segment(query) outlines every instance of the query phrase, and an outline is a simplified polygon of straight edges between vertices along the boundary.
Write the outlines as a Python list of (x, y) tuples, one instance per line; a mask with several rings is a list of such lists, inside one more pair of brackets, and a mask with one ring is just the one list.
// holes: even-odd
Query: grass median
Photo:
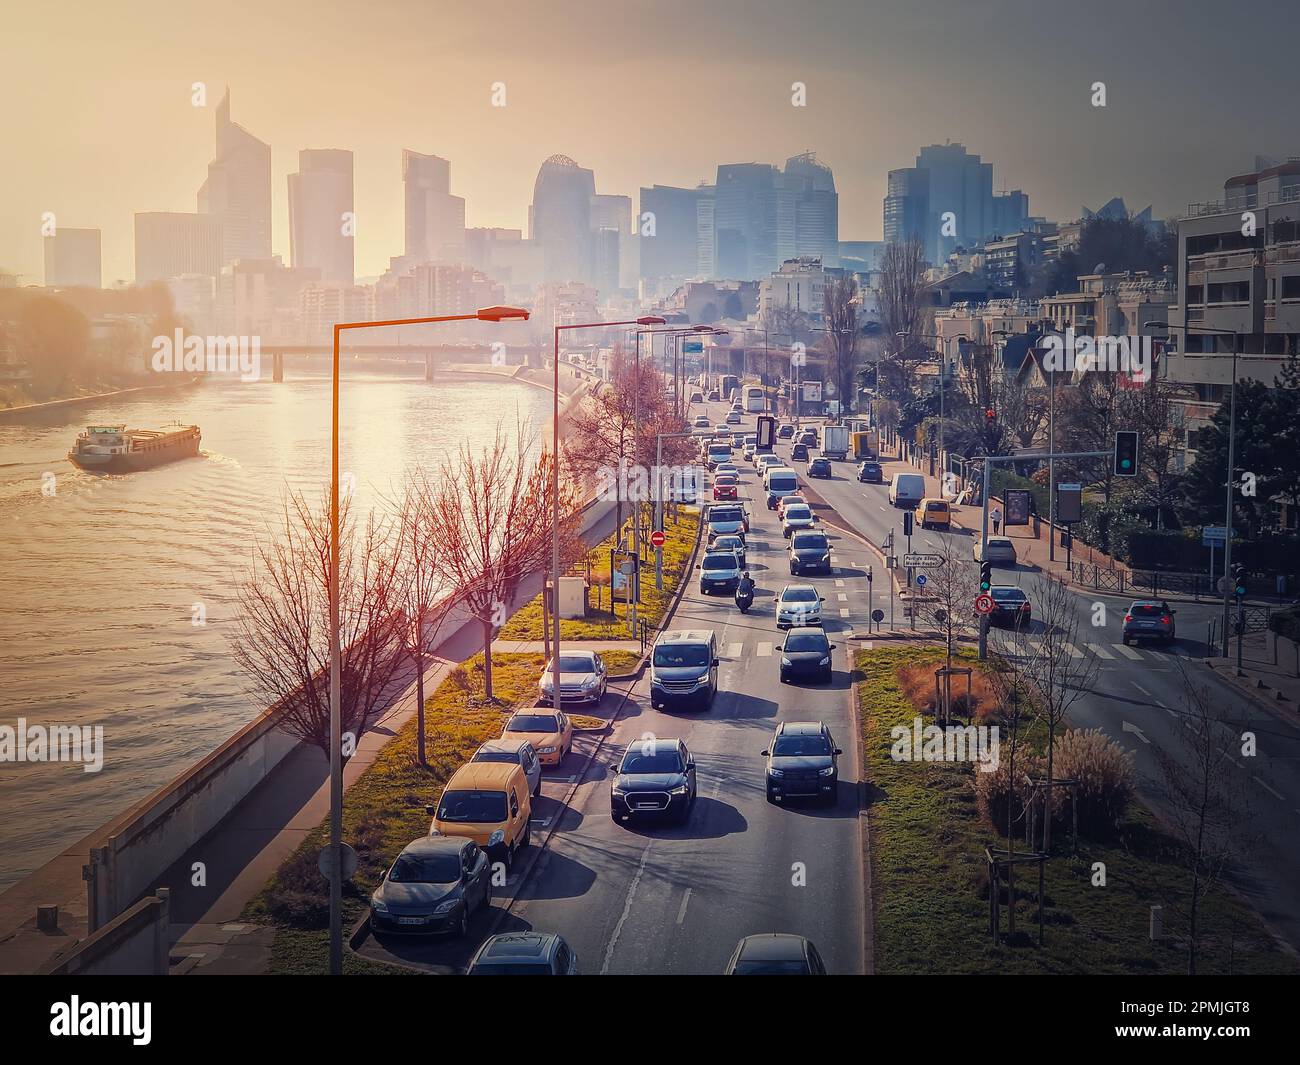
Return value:
[[(990, 936), (986, 846), (1002, 849), (1007, 841), (980, 816), (973, 784), (976, 769), (969, 763), (898, 761), (891, 757), (892, 727), (910, 728), (919, 713), (908, 679), (917, 667), (944, 665), (943, 650), (910, 646), (858, 651), (855, 668), (869, 800), (875, 962), (877, 973), (1169, 974), (1186, 972), (1186, 950), (1174, 921), (1166, 917), (1167, 938), (1153, 943), (1148, 937), (1150, 906), (1185, 888), (1191, 874), (1176, 860), (1174, 842), (1146, 807), (1131, 802), (1112, 838), (1094, 839), (1080, 834), (1077, 854), (1067, 856), (1068, 843), (1061, 838), (1045, 873), (1045, 946), (1037, 947), (1037, 871), (1029, 864), (1017, 868), (1016, 936), (994, 945)], [(1297, 960), (1278, 947), (1254, 912), (1221, 888), (1202, 902), (1203, 939), (1197, 969), (1203, 973), (1296, 973)], [(1033, 724), (1021, 730), (1022, 751), (1044, 750), (1045, 730)], [(982, 665), (967, 653), (959, 664), (979, 669)], [(1094, 886), (1099, 867), (1103, 862), (1106, 886)]]
[[(682, 507), (676, 523), (665, 518), (665, 543), (663, 547), (663, 589), (655, 588), (653, 564), (644, 568), (642, 576), (642, 601), (638, 609), (638, 617), (645, 620), (653, 627), (662, 621), (686, 572), (699, 530), (700, 514), (696, 508)], [(610, 570), (610, 551), (618, 541), (613, 534), (587, 552), (596, 604), (585, 618), (561, 618), (561, 640), (607, 640), (631, 638), (627, 619), (628, 605), (619, 599), (611, 605)], [(498, 635), (501, 640), (541, 640), (543, 636), (542, 602), (540, 594), (510, 617)]]

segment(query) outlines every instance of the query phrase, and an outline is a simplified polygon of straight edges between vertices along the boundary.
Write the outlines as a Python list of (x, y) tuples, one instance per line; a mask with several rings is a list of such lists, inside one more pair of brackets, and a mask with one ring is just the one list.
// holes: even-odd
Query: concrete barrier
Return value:
[(156, 894), (143, 899), (94, 933), (57, 954), (37, 970), (36, 975), (119, 976), (136, 975), (167, 975), (169, 967), (169, 891), (163, 887)]

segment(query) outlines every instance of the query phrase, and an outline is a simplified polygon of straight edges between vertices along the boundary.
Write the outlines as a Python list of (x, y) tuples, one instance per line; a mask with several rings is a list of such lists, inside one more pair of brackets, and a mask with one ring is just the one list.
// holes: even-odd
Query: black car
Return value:
[(776, 933), (750, 936), (740, 941), (723, 975), (826, 975), (825, 965), (816, 947), (809, 940), (794, 935)]
[(791, 456), (791, 461), (806, 461), (809, 456), (807, 443), (799, 442), (792, 445)]
[(857, 481), (864, 483), (883, 484), (883, 469), (879, 462), (871, 461), (862, 461), (857, 468)]
[(789, 552), (789, 569), (791, 574), (812, 573), (832, 574), (829, 542), (825, 533), (819, 531), (801, 530), (792, 534)]
[(819, 457), (809, 461), (806, 474), (810, 477), (829, 478), (833, 476), (832, 466), (830, 460), (823, 457)]
[(1000, 624), (1027, 631), (1030, 626), (1032, 611), (1030, 602), (1025, 592), (1017, 586), (999, 586), (995, 585), (990, 588), (988, 593), (994, 604), (994, 608), (988, 615), (991, 624)]
[(833, 674), (831, 655), (834, 645), (830, 643), (824, 629), (819, 626), (793, 626), (788, 631), (784, 643), (778, 647), (782, 654), (780, 665), (780, 679), (782, 684), (802, 677), (829, 682)]
[(800, 433), (796, 441), (808, 447), (817, 447), (818, 443), (818, 438), (815, 430), (807, 429)]
[(766, 794), (769, 802), (778, 802), (785, 798), (805, 797), (818, 798), (829, 804), (834, 804), (837, 798), (838, 771), (837, 760), (842, 751), (836, 747), (830, 732), (824, 722), (787, 722), (778, 725), (768, 750), (762, 752), (766, 759)]
[(471, 840), (453, 836), (426, 836), (412, 842), (405, 847), (372, 895), (370, 902), (370, 925), (376, 932), (419, 933), (451, 933), (462, 937), (467, 933), (469, 916), (491, 902), (491, 864), (486, 853)]
[(682, 824), (686, 821), (696, 798), (696, 773), (695, 764), (684, 742), (678, 739), (650, 738), (630, 743), (619, 764), (611, 767), (616, 772), (611, 788), (611, 816), (616, 820), (626, 820), (637, 815), (667, 816)]
[(794, 436), (795, 428), (793, 425), (787, 423), (782, 425), (778, 428), (777, 435), (778, 439), (786, 440), (790, 439)]

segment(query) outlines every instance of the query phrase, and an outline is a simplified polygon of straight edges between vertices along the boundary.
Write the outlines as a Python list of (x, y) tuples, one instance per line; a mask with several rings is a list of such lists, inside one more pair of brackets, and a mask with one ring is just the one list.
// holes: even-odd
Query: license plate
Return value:
[(656, 810), (660, 808), (658, 803), (650, 802), (646, 802), (642, 803), (637, 803), (635, 808), (645, 810)]
[(422, 917), (397, 917), (397, 923), (403, 925), (421, 925), (426, 923), (426, 919)]

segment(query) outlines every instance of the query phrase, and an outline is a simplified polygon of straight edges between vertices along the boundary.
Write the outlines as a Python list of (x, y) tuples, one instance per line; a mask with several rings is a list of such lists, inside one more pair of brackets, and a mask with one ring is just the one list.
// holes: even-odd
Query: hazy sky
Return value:
[[(358, 275), (376, 275), (402, 247), (401, 150), (406, 147), (451, 159), (453, 191), (467, 198), (467, 224), (525, 228), (534, 177), (546, 156), (562, 152), (595, 171), (598, 192), (632, 195), (645, 183), (693, 185), (725, 161), (775, 161), (811, 148), (833, 168), (840, 193), (841, 239), (879, 239), (886, 170), (909, 165), (922, 144), (957, 140), (995, 165), (995, 188), (1024, 188), (1033, 213), (1066, 220), (1116, 194), (1163, 217), (1220, 194), (1224, 177), (1248, 169), (1255, 154), (1300, 154), (1299, 0), (1119, 0), (1061, 3), (1050, 0), (622, 0), (367, 0), (124, 0), (5, 0), (0, 29), (0, 268), (42, 281), (41, 213), (54, 210), (60, 225), (102, 228), (105, 284), (133, 276), (133, 212), (192, 209), (213, 150), (213, 109), (228, 82), (234, 119), (273, 146), (274, 248), (289, 262), (285, 180), (304, 146), (355, 151)], [(192, 108), (190, 86), (206, 82), (209, 108)], [(807, 107), (790, 105), (794, 81), (807, 83)], [(490, 106), (493, 82), (505, 82), (507, 107)], [(1091, 85), (1106, 83), (1107, 107), (1091, 106)]]

